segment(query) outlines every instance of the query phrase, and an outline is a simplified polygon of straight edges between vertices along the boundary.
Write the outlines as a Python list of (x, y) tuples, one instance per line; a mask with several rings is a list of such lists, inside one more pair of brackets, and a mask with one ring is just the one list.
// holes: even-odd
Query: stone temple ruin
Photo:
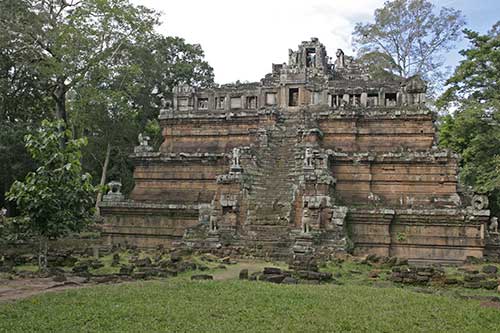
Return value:
[(418, 77), (380, 81), (371, 78), (367, 70), (338, 49), (335, 60), (328, 57), (324, 45), (314, 38), (300, 44), (297, 51), (289, 50), (289, 64), (273, 64), (272, 71), (259, 82), (229, 84), (209, 89), (196, 89), (186, 86), (175, 87), (172, 104), (159, 115), (164, 140), (158, 152), (153, 150), (144, 136), (133, 154), (135, 186), (128, 199), (123, 198), (116, 183), (100, 205), (105, 220), (104, 229), (105, 240), (111, 244), (126, 243), (142, 247), (169, 246), (188, 246), (196, 249), (262, 257), (287, 258), (292, 254), (309, 253), (325, 255), (338, 251), (352, 251), (356, 254), (370, 253), (407, 258), (413, 260), (462, 261), (468, 256), (483, 257), (490, 214), (486, 197), (461, 194), (457, 181), (457, 155), (436, 146), (436, 131), (433, 124), (433, 114), (425, 105), (426, 84)]

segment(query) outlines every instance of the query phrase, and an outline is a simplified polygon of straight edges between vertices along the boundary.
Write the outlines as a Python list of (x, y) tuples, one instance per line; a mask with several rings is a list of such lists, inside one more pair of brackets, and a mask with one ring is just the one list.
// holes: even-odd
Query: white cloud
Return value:
[(214, 67), (216, 83), (225, 83), (239, 80), (257, 81), (270, 71), (272, 63), (286, 62), (289, 48), (295, 49), (301, 41), (316, 37), (326, 46), (329, 54), (333, 56), (337, 48), (343, 48), (347, 54), (352, 53), (350, 41), (351, 33), (356, 22), (370, 20), (375, 9), (383, 6), (383, 0), (310, 0), (306, 1), (268, 0), (215, 0), (211, 1), (193, 0), (168, 0), (164, 1), (144, 0), (134, 0), (134, 2), (163, 12), (163, 25), (157, 30), (166, 35), (174, 35), (182, 37), (191, 43), (200, 43), (205, 51), (206, 59)]

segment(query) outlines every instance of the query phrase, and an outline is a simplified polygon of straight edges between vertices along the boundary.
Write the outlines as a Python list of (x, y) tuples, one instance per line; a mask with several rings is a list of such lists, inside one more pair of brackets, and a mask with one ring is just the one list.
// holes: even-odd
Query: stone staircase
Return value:
[(295, 182), (299, 158), (301, 152), (296, 149), (297, 144), (298, 132), (302, 124), (301, 114), (288, 112), (280, 116), (275, 126), (267, 130), (267, 145), (258, 147), (255, 152), (256, 158), (256, 168), (250, 171), (253, 182), (248, 197), (248, 207), (247, 224), (254, 225), (288, 226), (292, 218), (292, 205), (296, 188)]
[(302, 113), (298, 112), (284, 111), (278, 119), (275, 126), (267, 129), (267, 144), (255, 148), (255, 164), (253, 168), (247, 168), (245, 171), (251, 179), (251, 185), (247, 197), (247, 216), (245, 226), (247, 246), (255, 246), (260, 252), (270, 256), (288, 258), (291, 253), (291, 239), (289, 233), (294, 219), (293, 212), (294, 195), (297, 188), (295, 181), (302, 168), (301, 150), (297, 148), (297, 141), (299, 137), (299, 131), (303, 130), (304, 120)]

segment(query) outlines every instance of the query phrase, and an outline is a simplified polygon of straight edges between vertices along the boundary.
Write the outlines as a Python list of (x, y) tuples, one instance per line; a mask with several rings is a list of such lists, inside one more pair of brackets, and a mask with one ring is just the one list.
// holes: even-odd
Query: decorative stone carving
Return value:
[(304, 164), (304, 168), (310, 168), (308, 169), (314, 168), (313, 160), (314, 154), (312, 148), (306, 148), (305, 151)]
[(290, 67), (294, 67), (297, 66), (298, 62), (298, 53), (293, 51), (292, 49), (289, 49), (289, 65)]
[(236, 194), (222, 193), (220, 199), (220, 203), (221, 207), (229, 207), (236, 211), (237, 207), (237, 196)]
[(241, 172), (241, 167), (240, 162), (241, 152), (240, 148), (233, 148), (232, 155), (231, 167), (231, 171), (236, 172)]
[(335, 206), (332, 212), (332, 220), (331, 220), (333, 224), (340, 226), (344, 225), (345, 220), (347, 215), (348, 209), (348, 207), (342, 206)]
[(311, 213), (308, 207), (304, 207), (303, 211), (302, 222), (302, 232), (306, 234), (310, 233), (311, 227)]
[(148, 136), (143, 136), (143, 134), (141, 133), (139, 133), (138, 138), (139, 145), (134, 148), (134, 152), (137, 153), (142, 153), (151, 152), (154, 150), (153, 149), (149, 144), (150, 137)]
[(218, 231), (218, 224), (217, 222), (218, 220), (216, 216), (210, 216), (209, 227), (209, 232), (213, 233)]
[(345, 66), (345, 62), (344, 53), (342, 49), (337, 49), (336, 54), (335, 68), (344, 68)]
[(496, 217), (491, 217), (490, 222), (488, 227), (488, 231), (491, 233), (499, 234), (498, 233), (498, 218)]
[(213, 209), (212, 204), (200, 204), (198, 209), (199, 211), (199, 222), (200, 224), (204, 224), (206, 225), (210, 223), (210, 217), (212, 209)]
[(485, 195), (475, 194), (472, 199), (472, 205), (474, 209), (479, 210), (483, 210), (488, 208), (489, 202), (488, 197)]
[(103, 196), (103, 201), (122, 201), (124, 200), (124, 196), (121, 192), (121, 188), (122, 186), (121, 182), (116, 181), (112, 181), (108, 183), (108, 187), (110, 188), (107, 194)]

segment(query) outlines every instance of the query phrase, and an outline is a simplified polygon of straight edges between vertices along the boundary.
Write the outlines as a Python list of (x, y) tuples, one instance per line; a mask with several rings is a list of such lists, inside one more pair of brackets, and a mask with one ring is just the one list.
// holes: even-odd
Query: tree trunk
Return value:
[(39, 272), (44, 273), (47, 271), (47, 259), (48, 245), (48, 241), (47, 237), (43, 236), (39, 236), (39, 243), (38, 260)]
[(100, 187), (97, 195), (95, 208), (96, 210), (96, 216), (100, 216), (100, 211), (98, 206), (100, 201), (102, 200), (102, 195), (103, 195), (102, 191), (102, 187), (105, 185), (107, 176), (107, 171), (110, 159), (111, 146), (112, 145), (108, 142), (106, 150), (106, 153), (104, 162), (101, 175), (100, 183)]
[(64, 78), (61, 77), (57, 79), (56, 87), (53, 93), (54, 100), (55, 100), (56, 119), (61, 120), (63, 120), (65, 126), (67, 126), (66, 100), (66, 86), (64, 82)]

